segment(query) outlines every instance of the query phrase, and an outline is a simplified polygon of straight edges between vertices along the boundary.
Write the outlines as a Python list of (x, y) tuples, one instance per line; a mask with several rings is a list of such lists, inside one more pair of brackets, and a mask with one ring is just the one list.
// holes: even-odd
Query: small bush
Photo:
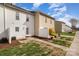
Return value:
[(51, 29), (49, 29), (49, 35), (53, 36), (57, 36), (57, 34)]

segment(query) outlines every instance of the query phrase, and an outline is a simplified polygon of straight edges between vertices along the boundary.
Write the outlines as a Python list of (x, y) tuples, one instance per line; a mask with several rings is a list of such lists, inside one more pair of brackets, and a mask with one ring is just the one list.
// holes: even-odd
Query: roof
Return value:
[(3, 5), (10, 8), (18, 10), (23, 12), (28, 13), (33, 15), (34, 14), (29, 11), (19, 7), (10, 3), (2, 3), (2, 5)]
[(72, 28), (70, 26), (66, 25), (67, 27)]
[(65, 24), (65, 22), (59, 21), (55, 21), (58, 22)]
[(6, 6), (7, 7), (15, 9), (23, 12), (28, 13), (33, 15), (34, 13), (39, 12), (39, 13), (52, 19), (54, 20), (56, 19), (40, 11), (29, 11), (19, 7), (13, 4), (9, 3), (1, 3), (1, 4)]
[[(52, 19), (54, 20), (56, 19), (40, 11), (35, 11), (35, 13), (38, 12), (39, 13)], [(33, 13), (34, 13), (34, 12), (33, 11)]]
[(65, 26), (70, 27), (68, 28), (72, 28), (66, 24), (64, 23), (66, 22), (59, 21), (55, 21), (58, 22), (65, 24)]

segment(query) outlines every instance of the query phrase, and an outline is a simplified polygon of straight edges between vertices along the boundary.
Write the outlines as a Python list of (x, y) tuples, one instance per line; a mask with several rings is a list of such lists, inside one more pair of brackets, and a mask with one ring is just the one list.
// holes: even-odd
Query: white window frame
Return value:
[(19, 32), (19, 27), (15, 27), (15, 32)]
[(19, 20), (19, 12), (16, 12), (16, 20)]

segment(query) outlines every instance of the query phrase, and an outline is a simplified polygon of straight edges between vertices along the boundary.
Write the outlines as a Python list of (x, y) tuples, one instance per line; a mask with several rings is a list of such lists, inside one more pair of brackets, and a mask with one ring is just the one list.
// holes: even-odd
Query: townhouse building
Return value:
[(35, 22), (34, 20), (35, 24), (35, 29), (34, 27), (35, 31), (35, 36), (44, 37), (50, 38), (48, 37), (50, 37), (49, 34), (49, 29), (50, 29), (54, 30), (52, 31), (55, 32), (55, 26), (54, 22), (55, 24), (55, 19), (39, 11), (36, 11), (35, 14)]
[(49, 29), (52, 29), (53, 32), (61, 32), (59, 33), (64, 32), (70, 32), (72, 30), (71, 27), (70, 27), (63, 22), (59, 21), (55, 21), (55, 18), (52, 17), (46, 14), (39, 11), (28, 11), (19, 7), (18, 7), (14, 4), (8, 4), (10, 3), (2, 4), (4, 3), (0, 4), (0, 39), (5, 38), (7, 38), (10, 44), (11, 44), (12, 37), (13, 39), (15, 37), (17, 40), (20, 39), (26, 38), (28, 36), (35, 36), (39, 37), (50, 38), (49, 31)]
[(3, 4), (0, 4), (0, 39), (5, 38), (7, 38), (10, 44), (11, 44), (12, 37), (13, 39), (15, 37), (17, 40), (20, 39), (26, 38), (28, 36), (35, 36), (49, 38), (50, 37), (49, 34), (49, 28), (51, 28), (54, 32), (55, 30), (55, 26), (54, 22), (55, 24), (55, 19), (43, 13), (38, 11), (34, 12), (28, 11), (19, 7), (15, 6), (17, 5), (7, 3), (5, 4), (1, 3)]
[(8, 39), (10, 44), (11, 42), (12, 37), (16, 37), (16, 39), (26, 38), (24, 37), (29, 36), (33, 36), (34, 34), (34, 14), (30, 12), (16, 6), (11, 4), (0, 4), (0, 39), (4, 38), (4, 37)]

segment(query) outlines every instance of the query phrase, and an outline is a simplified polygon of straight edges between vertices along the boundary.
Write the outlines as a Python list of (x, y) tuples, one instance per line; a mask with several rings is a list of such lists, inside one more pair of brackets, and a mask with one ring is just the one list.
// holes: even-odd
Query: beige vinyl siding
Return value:
[(62, 31), (62, 23), (58, 21), (55, 21), (55, 31), (61, 33)]
[(37, 11), (35, 14), (34, 25), (34, 35), (37, 36), (38, 36), (39, 32), (39, 13)]
[(55, 33), (55, 27), (54, 20), (48, 17), (41, 14), (39, 16), (39, 26), (42, 27), (47, 27), (48, 29), (51, 28)]

